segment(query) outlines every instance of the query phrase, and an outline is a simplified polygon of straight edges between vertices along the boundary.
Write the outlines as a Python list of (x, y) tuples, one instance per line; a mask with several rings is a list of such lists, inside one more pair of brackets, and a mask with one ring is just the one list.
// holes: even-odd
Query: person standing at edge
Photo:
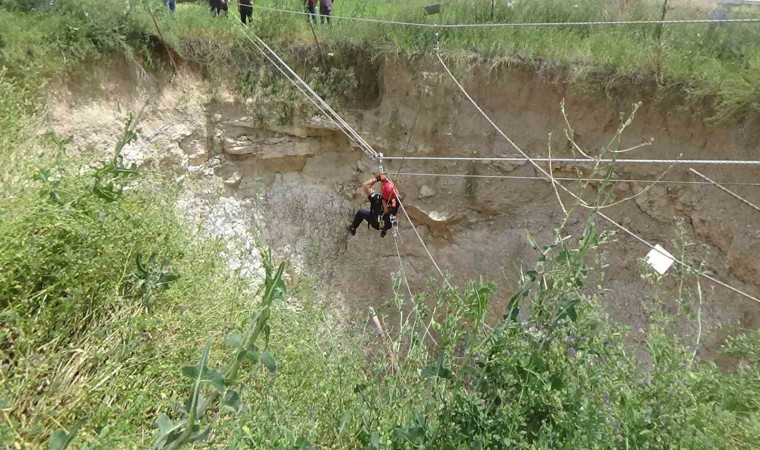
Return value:
[(325, 19), (328, 25), (331, 23), (331, 19), (332, 9), (333, 4), (332, 0), (320, 0), (320, 23), (325, 23)]
[(164, 0), (164, 4), (167, 6), (170, 11), (171, 14), (174, 14), (176, 10), (176, 0)]
[(318, 0), (306, 0), (306, 7), (308, 15), (307, 16), (307, 22), (311, 19), (312, 23), (316, 23), (316, 1)]
[(216, 16), (222, 14), (226, 15), (228, 11), (228, 0), (209, 0), (210, 7), (212, 16)]
[(238, 0), (238, 7), (242, 23), (244, 26), (248, 23), (253, 24), (253, 0)]

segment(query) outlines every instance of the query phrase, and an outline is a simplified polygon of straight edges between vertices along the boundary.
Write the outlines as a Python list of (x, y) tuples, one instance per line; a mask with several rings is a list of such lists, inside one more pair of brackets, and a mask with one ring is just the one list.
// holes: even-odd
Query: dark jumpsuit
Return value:
[(398, 208), (389, 206), (389, 213), (383, 215), (382, 199), (381, 195), (373, 192), (369, 194), (368, 199), (370, 202), (370, 210), (364, 209), (359, 209), (356, 214), (351, 226), (356, 229), (366, 220), (369, 225), (376, 230), (387, 231), (393, 227), (390, 215), (396, 215)]
[(253, 6), (252, 4), (253, 0), (238, 0), (239, 4), (239, 11), (241, 16), (241, 20), (244, 25), (248, 22), (253, 23)]
[(209, 2), (211, 10), (212, 15), (216, 15), (219, 14), (224, 13), (226, 14), (228, 10), (228, 6), (227, 3), (222, 1), (223, 0), (210, 0)]

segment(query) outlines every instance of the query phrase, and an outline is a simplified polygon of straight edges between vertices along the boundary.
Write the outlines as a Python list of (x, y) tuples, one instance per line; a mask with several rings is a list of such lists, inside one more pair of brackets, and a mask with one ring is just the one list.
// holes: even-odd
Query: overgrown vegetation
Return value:
[[(406, 296), (401, 273), (394, 279), (396, 295), (380, 309), (384, 338), (374, 337), (375, 330), (337, 316), (315, 279), (283, 280), (283, 268), (264, 253), (266, 272), (261, 280), (244, 279), (229, 271), (217, 241), (198, 241), (175, 213), (176, 189), (159, 176), (123, 165), (121, 151), (139, 132), (139, 122), (129, 121), (114, 149), (73, 156), (66, 139), (55, 136), (31, 137), (34, 108), (48, 81), (83, 62), (129, 48), (144, 64), (155, 39), (141, 2), (59, 1), (61, 15), (42, 16), (0, 13), (3, 40), (0, 97), (0, 397), (0, 446), (19, 448), (125, 448), (178, 448), (192, 440), (223, 448), (439, 448), (443, 449), (528, 448), (753, 448), (760, 439), (760, 336), (756, 330), (728, 341), (726, 351), (739, 359), (735, 371), (727, 373), (700, 359), (691, 336), (676, 336), (671, 316), (656, 307), (644, 349), (634, 349), (625, 341), (629, 331), (610, 321), (600, 303), (598, 281), (606, 266), (598, 250), (615, 237), (596, 228), (593, 209), (576, 237), (566, 225), (576, 212), (567, 204), (567, 219), (547, 243), (527, 237), (538, 258), (536, 266), (523, 272), (500, 320), (485, 323), (495, 286), (483, 280), (452, 290), (436, 282), (413, 298)], [(229, 24), (187, 7), (175, 20), (159, 13), (168, 38), (187, 43), (204, 33), (236, 46)], [(697, 321), (705, 297), (695, 276), (700, 264), (678, 273), (677, 303)], [(402, 49), (424, 49), (423, 35), (397, 29), (376, 45), (397, 45)], [(366, 2), (356, 15), (410, 11), (417, 3)], [(682, 234), (675, 241), (682, 260), (694, 253)], [(609, 201), (609, 185), (599, 186), (596, 207)], [(276, 36), (303, 26), (285, 19)], [(321, 88), (328, 90), (349, 82), (341, 75)], [(253, 73), (240, 89), (257, 89)], [(350, 30), (337, 22), (328, 37)], [(334, 76), (316, 71), (313, 80)], [(103, 18), (82, 12), (104, 10)], [(664, 292), (656, 304), (671, 301)], [(542, 17), (563, 12), (545, 9)]]
[[(2, 318), (3, 441), (34, 449), (49, 441), (62, 447), (68, 440), (94, 448), (178, 448), (192, 440), (235, 448), (307, 448), (311, 445), (342, 448), (665, 448), (751, 448), (760, 436), (757, 417), (760, 397), (756, 332), (729, 342), (728, 350), (743, 359), (734, 373), (722, 373), (711, 363), (694, 358), (693, 345), (674, 335), (670, 317), (660, 310), (647, 334), (648, 367), (644, 367), (625, 342), (626, 331), (608, 319), (587, 277), (605, 268), (596, 251), (615, 237), (595, 229), (593, 213), (577, 240), (561, 225), (550, 243), (528, 240), (539, 256), (537, 266), (525, 272), (500, 321), (486, 325), (485, 315), (495, 289), (492, 283), (476, 282), (456, 291), (434, 284), (427, 293), (406, 299), (401, 275), (396, 280), (396, 293), (387, 306), (385, 343), (333, 316), (312, 281), (297, 282), (292, 295), (286, 297), (282, 266), (276, 269), (267, 255), (261, 300), (246, 281), (228, 273), (214, 243), (195, 243), (173, 216), (169, 188), (158, 179), (122, 166), (117, 153), (136, 131), (128, 123), (114, 157), (100, 164), (57, 157), (28, 161), (22, 185), (4, 185), (0, 250)], [(678, 300), (682, 305), (702, 302), (702, 293), (691, 272), (684, 272)], [(62, 149), (67, 142), (52, 138), (36, 144)], [(597, 200), (609, 197), (603, 184)], [(225, 358), (224, 343), (234, 350)]]
[[(542, 71), (589, 85), (625, 88), (631, 84), (649, 86), (655, 98), (675, 92), (686, 94), (692, 101), (691, 106), (712, 105), (708, 112), (716, 120), (736, 119), (760, 107), (760, 25), (754, 23), (711, 26), (706, 24), (653, 26), (445, 29), (440, 33), (441, 50), (450, 57), (464, 60), (487, 58), (494, 67), (500, 63), (538, 65)], [(0, 11), (0, 59), (20, 79), (27, 79), (31, 90), (43, 88), (50, 78), (70, 71), (82, 73), (82, 61), (93, 61), (115, 52), (134, 58), (147, 67), (158, 63), (155, 52), (163, 40), (185, 60), (198, 63), (229, 80), (229, 66), (244, 77), (259, 56), (244, 38), (233, 8), (229, 18), (210, 17), (205, 1), (183, 3), (172, 17), (159, 0), (104, 1), (88, 0), (60, 0), (38, 12), (26, 6), (27, 13)], [(351, 48), (361, 47), (364, 63), (381, 54), (429, 54), (432, 46), (431, 30), (335, 19), (332, 26), (315, 26), (318, 48), (304, 16), (257, 10), (254, 30), (304, 69), (322, 67), (313, 81), (328, 80), (326, 92), (353, 95), (351, 68)], [(427, 0), (365, 2), (346, 0), (335, 6), (335, 15), (430, 23), (545, 22), (624, 20), (660, 20), (660, 2), (583, 0), (575, 2), (556, 0), (496, 2), (492, 20), (489, 1), (453, 0), (444, 4), (440, 15), (426, 16), (422, 12)], [(683, 7), (669, 10), (667, 18), (707, 18), (707, 12)], [(259, 6), (289, 9), (302, 12), (300, 1), (276, 0)], [(750, 9), (733, 8), (730, 18), (757, 17), (759, 13)], [(162, 33), (159, 33), (148, 10), (153, 11)]]

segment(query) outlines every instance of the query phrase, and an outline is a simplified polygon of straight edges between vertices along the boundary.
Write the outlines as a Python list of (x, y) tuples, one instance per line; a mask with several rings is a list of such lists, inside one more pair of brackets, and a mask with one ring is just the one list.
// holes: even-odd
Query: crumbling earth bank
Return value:
[[(140, 139), (126, 150), (125, 158), (142, 166), (168, 171), (187, 188), (181, 208), (207, 234), (227, 239), (234, 269), (257, 273), (260, 269), (254, 250), (256, 239), (268, 244), (300, 270), (318, 274), (343, 308), (362, 313), (391, 294), (393, 276), (400, 268), (391, 236), (381, 240), (378, 233), (362, 229), (350, 240), (343, 228), (363, 201), (359, 185), (376, 168), (328, 121), (317, 116), (300, 118), (284, 125), (263, 124), (260, 117), (269, 104), (257, 98), (241, 102), (209, 85), (189, 69), (173, 79), (141, 76), (132, 66), (102, 67), (86, 91), (73, 83), (52, 98), (46, 128), (73, 137), (76, 146), (110, 148), (127, 112), (146, 107), (142, 117)], [(546, 156), (548, 144), (556, 156), (573, 156), (564, 134), (567, 127), (559, 105), (564, 99), (576, 142), (592, 153), (612, 138), (622, 114), (640, 100), (644, 103), (624, 138), (623, 148), (652, 139), (654, 144), (621, 157), (649, 159), (760, 159), (760, 116), (751, 114), (739, 124), (709, 126), (701, 113), (685, 107), (678, 99), (651, 100), (645, 88), (594, 94), (567, 83), (553, 81), (525, 67), (492, 69), (486, 64), (473, 66), (465, 85), (477, 101), (528, 154)], [(438, 263), (458, 283), (481, 276), (495, 280), (501, 288), (492, 314), (500, 315), (519, 268), (530, 266), (536, 257), (523, 238), (528, 231), (540, 241), (549, 239), (562, 216), (549, 183), (524, 179), (448, 178), (400, 175), (407, 208)], [(517, 153), (484, 121), (431, 61), (398, 59), (383, 60), (372, 86), (378, 97), (339, 109), (377, 150), (387, 155), (403, 155), (408, 141), (410, 156), (513, 156)], [(756, 296), (760, 296), (760, 214), (713, 186), (661, 184), (642, 194), (643, 184), (617, 183), (615, 197), (640, 196), (608, 211), (608, 215), (648, 240), (671, 249), (677, 221), (697, 240), (694, 257), (704, 256), (715, 276)], [(617, 242), (603, 249), (607, 264), (603, 299), (611, 314), (636, 330), (646, 323), (652, 290), (639, 276), (637, 260), (648, 250), (627, 236), (617, 235)], [(747, 327), (758, 327), (759, 305), (709, 284), (709, 302), (702, 312), (707, 329), (731, 322)], [(535, 170), (525, 163), (405, 161), (403, 172), (535, 176)], [(428, 279), (438, 275), (405, 220), (401, 223), (400, 250), (413, 291), (423, 289)], [(731, 166), (696, 167), (715, 180), (759, 182), (759, 168)], [(619, 165), (616, 177), (628, 179), (653, 179), (668, 166)], [(760, 202), (760, 188), (737, 185), (731, 189), (756, 204)], [(694, 181), (684, 164), (671, 167), (665, 179)], [(574, 176), (577, 168), (569, 164), (556, 167), (557, 175)], [(585, 212), (573, 219), (572, 228), (578, 230), (585, 222)], [(684, 321), (684, 333), (692, 333), (693, 323)], [(709, 351), (717, 345), (715, 338), (704, 344)], [(387, 168), (395, 173), (400, 164), (388, 162)]]

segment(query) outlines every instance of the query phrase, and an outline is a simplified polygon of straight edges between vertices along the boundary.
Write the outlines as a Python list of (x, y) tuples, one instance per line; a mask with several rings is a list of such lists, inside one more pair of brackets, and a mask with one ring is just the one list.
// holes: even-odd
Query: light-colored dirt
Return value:
[[(318, 119), (305, 119), (285, 127), (263, 127), (248, 112), (259, 104), (238, 104), (229, 99), (212, 96), (191, 72), (172, 81), (139, 78), (122, 68), (97, 77), (95, 95), (68, 91), (53, 100), (48, 125), (61, 134), (74, 136), (77, 145), (108, 145), (121, 128), (117, 119), (149, 102), (142, 125), (142, 138), (128, 150), (135, 162), (172, 169), (178, 178), (200, 177), (201, 182), (223, 186), (221, 195), (244, 202), (256, 213), (247, 218), (251, 229), (299, 269), (319, 275), (340, 305), (364, 315), (367, 307), (380, 305), (392, 293), (390, 277), (400, 270), (393, 240), (363, 228), (351, 239), (343, 229), (362, 202), (359, 185), (375, 168), (333, 127)], [(542, 181), (417, 177), (401, 176), (408, 207), (434, 257), (456, 285), (481, 276), (496, 281), (500, 288), (493, 304), (492, 318), (501, 315), (520, 268), (530, 268), (536, 256), (525, 240), (526, 231), (545, 243), (562, 217), (551, 185)], [(389, 155), (401, 155), (411, 132), (410, 156), (495, 156), (516, 154), (472, 108), (432, 61), (393, 60), (383, 61), (377, 74), (378, 98), (363, 102), (345, 115), (377, 150)], [(466, 87), (512, 138), (531, 155), (545, 155), (549, 139), (556, 156), (570, 156), (559, 103), (564, 99), (579, 143), (592, 151), (610, 140), (622, 112), (649, 95), (638, 90), (592, 95), (562, 83), (551, 83), (529, 69), (473, 65)], [(732, 285), (760, 297), (760, 214), (712, 186), (663, 185), (608, 211), (609, 215), (646, 239), (671, 249), (677, 219), (697, 242), (692, 257), (704, 257), (712, 274)], [(652, 138), (655, 144), (625, 158), (760, 159), (760, 118), (753, 116), (731, 126), (709, 127), (698, 113), (669, 100), (657, 104), (645, 103), (623, 141), (624, 147)], [(641, 279), (637, 261), (648, 249), (627, 236), (617, 235), (617, 242), (603, 248), (606, 262), (602, 300), (613, 316), (637, 330), (645, 325), (655, 303), (655, 291)], [(706, 283), (708, 301), (702, 313), (708, 331), (724, 323), (757, 328), (760, 305)], [(530, 165), (406, 161), (403, 172), (536, 175)], [(401, 220), (401, 254), (414, 291), (421, 291), (437, 274), (405, 220)], [(699, 168), (715, 180), (760, 181), (758, 168), (712, 167)], [(620, 166), (619, 177), (654, 178), (662, 167)], [(756, 203), (760, 202), (759, 188), (737, 187), (732, 189)], [(641, 191), (642, 186), (620, 183), (615, 190), (619, 198)], [(670, 169), (667, 179), (691, 180), (684, 165)], [(584, 212), (571, 221), (571, 230), (578, 231), (586, 221)], [(702, 350), (716, 349), (718, 333), (703, 342)], [(681, 332), (691, 334), (696, 324), (684, 319)], [(664, 289), (673, 291), (673, 280), (666, 280)], [(387, 164), (389, 171), (396, 172), (398, 164)], [(675, 311), (678, 307), (668, 299), (667, 307)], [(410, 130), (418, 109), (417, 125)]]

